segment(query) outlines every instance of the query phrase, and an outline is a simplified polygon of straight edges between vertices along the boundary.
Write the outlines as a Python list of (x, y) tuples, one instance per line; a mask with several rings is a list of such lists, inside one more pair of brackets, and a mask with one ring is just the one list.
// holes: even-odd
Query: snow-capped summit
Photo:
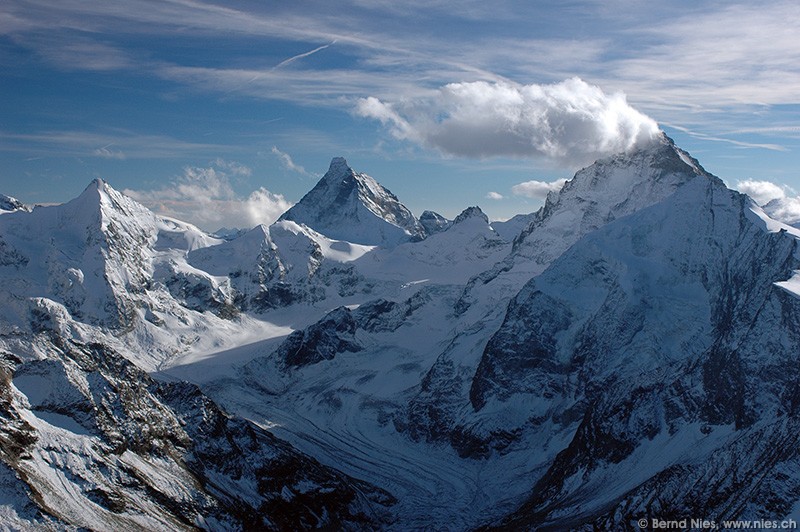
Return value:
[[(514, 238), (511, 252), (491, 269), (476, 276), (466, 287), (460, 306), (463, 310), (476, 300), (489, 301), (496, 297), (505, 298), (515, 293), (531, 278), (543, 272), (551, 262), (561, 255), (581, 238), (615, 220), (629, 215), (664, 200), (681, 187), (698, 176), (721, 183), (718, 178), (705, 171), (698, 161), (677, 146), (663, 132), (649, 143), (631, 152), (620, 153), (600, 160), (576, 173), (558, 192), (549, 192), (543, 208), (531, 215), (529, 225)], [(486, 323), (486, 317), (481, 315), (480, 320)], [(494, 309), (496, 305), (490, 304), (487, 308)]]
[[(324, 178), (281, 221), (219, 240), (189, 224), (155, 215), (99, 180), (67, 204), (0, 213), (0, 441), (13, 443), (0, 448), (0, 520), (16, 528), (289, 528), (626, 529), (641, 520), (696, 514), (722, 519), (791, 518), (800, 509), (800, 254), (800, 231), (772, 219), (749, 198), (731, 190), (662, 134), (649, 145), (599, 161), (577, 173), (536, 212), (492, 224), (478, 207), (468, 207), (453, 222), (427, 210), (417, 221), (388, 190), (336, 157)], [(157, 382), (135, 367), (158, 373)], [(202, 388), (176, 381), (186, 377)]]
[(64, 306), (72, 315), (81, 317), (89, 322), (119, 325), (129, 322), (134, 309), (129, 294), (141, 292), (148, 284), (151, 275), (150, 250), (157, 237), (156, 219), (150, 211), (98, 179), (92, 182), (80, 196), (64, 204), (37, 208), (31, 212), (17, 212), (0, 218), (2, 245), (10, 258), (2, 263), (11, 266), (0, 271), (4, 286), (10, 298), (45, 298)]
[[(533, 426), (532, 434), (553, 433), (569, 426), (570, 442), (552, 461), (531, 491), (530, 497), (501, 528), (574, 528), (572, 517), (581, 513), (585, 529), (616, 530), (649, 511), (669, 514), (691, 506), (717, 516), (736, 511), (753, 516), (778, 500), (787, 514), (798, 497), (783, 495), (783, 468), (799, 459), (785, 432), (786, 419), (796, 419), (796, 404), (785, 398), (798, 377), (795, 354), (800, 348), (797, 320), (800, 304), (794, 281), (798, 268), (796, 231), (766, 218), (750, 199), (727, 188), (681, 152), (666, 144), (655, 154), (643, 154), (651, 178), (675, 182), (688, 172), (697, 174), (664, 200), (613, 221), (580, 239), (510, 300), (502, 326), (488, 341), (470, 388), (470, 402), (497, 442), (496, 434), (518, 434), (524, 425)], [(730, 482), (721, 490), (717, 480), (746, 478), (751, 462), (791, 447), (792, 451), (776, 459), (772, 469), (756, 482)], [(731, 498), (746, 501), (732, 510)]]
[(30, 211), (30, 207), (29, 207), (13, 197), (2, 194), (0, 194), (0, 214), (4, 211), (11, 212), (19, 210)]
[(355, 172), (341, 156), (332, 160), (328, 171), (311, 191), (306, 194), (299, 202), (283, 214), (280, 219), (303, 224), (330, 238), (359, 244), (392, 247), (400, 243), (421, 238), (424, 234), (424, 229), (410, 211), (392, 193), (366, 174)]
[(473, 217), (478, 218), (488, 225), (489, 221), (487, 215), (477, 206), (472, 206), (467, 208), (458, 215), (453, 221), (453, 225), (461, 223)]
[(450, 226), (451, 222), (444, 217), (434, 211), (426, 210), (419, 216), (419, 221), (428, 236), (444, 230)]
[(545, 204), (528, 227), (516, 240), (512, 254), (531, 259), (541, 265), (547, 265), (582, 236), (616, 219), (630, 214), (664, 199), (670, 195), (679, 187), (699, 175), (712, 179), (717, 179), (702, 168), (698, 161), (676, 146), (669, 137), (662, 133), (649, 144), (631, 153), (622, 153), (600, 160), (576, 173), (572, 179), (566, 182), (559, 192), (549, 194)]

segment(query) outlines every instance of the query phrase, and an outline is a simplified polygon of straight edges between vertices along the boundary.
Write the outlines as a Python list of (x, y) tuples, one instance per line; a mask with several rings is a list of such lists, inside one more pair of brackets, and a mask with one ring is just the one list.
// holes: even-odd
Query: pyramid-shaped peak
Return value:
[(95, 178), (90, 182), (76, 199), (81, 198), (98, 198), (100, 193), (104, 192), (106, 187), (106, 182), (99, 178)]
[(602, 159), (579, 171), (556, 193), (549, 194), (543, 207), (535, 214), (530, 224), (515, 241), (512, 253), (522, 261), (530, 261), (533, 257), (540, 265), (546, 265), (582, 236), (614, 220), (658, 203), (686, 184), (696, 179), (707, 179), (722, 184), (720, 180), (705, 170), (696, 159), (680, 148), (665, 133), (661, 132), (652, 141), (630, 152), (624, 152)]
[(304, 224), (330, 238), (368, 245), (393, 246), (403, 241), (421, 237), (424, 230), (410, 211), (399, 201), (397, 197), (371, 177), (354, 171), (343, 157), (334, 157), (331, 162), (328, 172), (301, 200), (282, 215), (278, 220), (286, 220)]
[(434, 211), (426, 210), (419, 216), (419, 222), (424, 229), (426, 235), (429, 236), (449, 228), (452, 222)]
[(677, 146), (671, 138), (662, 131), (649, 142), (642, 144), (632, 151), (620, 153), (600, 160), (583, 170), (601, 170), (611, 168), (620, 168), (638, 164), (643, 168), (650, 168), (654, 175), (672, 174), (701, 175), (712, 177), (700, 164), (697, 160), (688, 153)]
[(478, 218), (482, 220), (488, 225), (489, 221), (487, 215), (477, 206), (472, 206), (467, 208), (458, 215), (453, 222), (454, 225), (461, 223), (466, 220), (472, 218)]
[(319, 186), (325, 186), (329, 188), (351, 188), (357, 185), (358, 181), (370, 181), (373, 179), (365, 174), (357, 173), (349, 165), (344, 157), (334, 157), (331, 162), (328, 170), (318, 183)]
[(95, 178), (89, 183), (81, 194), (72, 201), (102, 205), (113, 207), (118, 207), (121, 204), (137, 203), (133, 199), (125, 195), (121, 192), (115, 189), (104, 180), (100, 178)]
[(327, 170), (326, 176), (341, 176), (346, 174), (353, 173), (352, 169), (349, 165), (344, 157), (334, 157), (331, 161), (328, 171)]
[(154, 218), (152, 212), (138, 202), (115, 189), (102, 179), (97, 178), (92, 180), (80, 195), (64, 204), (62, 211), (68, 218), (76, 220), (83, 220), (87, 223), (95, 224), (99, 223), (104, 227), (111, 220), (125, 220), (125, 224), (129, 226), (151, 223)]

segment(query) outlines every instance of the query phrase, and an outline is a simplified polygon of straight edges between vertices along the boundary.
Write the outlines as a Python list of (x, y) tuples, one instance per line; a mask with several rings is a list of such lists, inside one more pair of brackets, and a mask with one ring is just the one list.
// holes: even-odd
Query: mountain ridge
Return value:
[[(688, 515), (738, 519), (793, 515), (800, 502), (800, 452), (797, 447), (800, 330), (799, 231), (773, 220), (749, 198), (732, 191), (664, 135), (640, 150), (609, 157), (577, 172), (541, 209), (496, 230), (479, 207), (468, 207), (452, 222), (427, 210), (418, 220), (386, 189), (339, 158), (303, 200), (274, 224), (218, 239), (180, 221), (158, 216), (96, 179), (71, 203), (0, 213), (0, 409), (0, 496), (0, 514), (19, 527), (62, 526), (105, 527), (136, 522), (169, 527), (406, 529), (411, 528), (626, 528), (638, 519)], [(757, 466), (760, 481), (742, 481)]]

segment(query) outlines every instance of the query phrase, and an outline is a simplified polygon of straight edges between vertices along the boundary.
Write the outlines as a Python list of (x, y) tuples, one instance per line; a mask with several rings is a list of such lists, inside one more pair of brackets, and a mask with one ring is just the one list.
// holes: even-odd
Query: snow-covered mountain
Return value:
[[(794, 509), (798, 496), (784, 483), (800, 457), (788, 430), (797, 423), (793, 396), (799, 376), (800, 326), (797, 320), (800, 304), (796, 287), (784, 283), (800, 265), (797, 253), (797, 232), (769, 221), (750, 199), (725, 188), (720, 181), (699, 176), (660, 203), (612, 223), (582, 239), (524, 287), (509, 305), (503, 325), (489, 340), (471, 384), (470, 399), (476, 412), (506, 433), (574, 428), (574, 436), (536, 481), (528, 499), (504, 526), (543, 525), (561, 528), (583, 523), (587, 528), (625, 528), (644, 515), (705, 515), (714, 520), (784, 516)], [(763, 461), (758, 480), (750, 479), (754, 462)]]
[(402, 242), (423, 238), (424, 229), (410, 211), (398, 201), (397, 197), (366, 174), (353, 171), (344, 158), (338, 157), (332, 160), (329, 169), (317, 185), (296, 204), (281, 216), (280, 220), (293, 221), (307, 226), (331, 238), (364, 245), (392, 246)]
[(30, 207), (24, 204), (15, 198), (1, 194), (0, 195), (0, 211), (5, 211), (12, 212), (18, 210), (30, 211), (32, 209)]
[(800, 514), (800, 400), (800, 257), (797, 230), (773, 220), (747, 197), (728, 189), (664, 135), (647, 146), (602, 160), (580, 171), (538, 211), (493, 225), (478, 207), (469, 207), (452, 222), (428, 210), (417, 219), (387, 190), (337, 157), (320, 183), (277, 222), (218, 239), (178, 220), (160, 217), (98, 180), (74, 201), (54, 207), (0, 207), (0, 519), (12, 528), (239, 529), (631, 529), (641, 518), (782, 519)]

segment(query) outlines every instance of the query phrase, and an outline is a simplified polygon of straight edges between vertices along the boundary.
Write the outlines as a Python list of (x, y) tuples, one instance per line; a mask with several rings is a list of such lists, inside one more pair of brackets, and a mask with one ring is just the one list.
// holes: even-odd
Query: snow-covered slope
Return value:
[(289, 221), (279, 221), (268, 227), (261, 225), (230, 241), (190, 252), (187, 259), (190, 266), (224, 281), (237, 308), (260, 312), (301, 302), (311, 303), (336, 295), (343, 297), (371, 288), (371, 284), (362, 278), (350, 263), (372, 251), (373, 247), (329, 239), (304, 225)]
[(365, 276), (376, 279), (393, 279), (403, 283), (427, 283), (463, 285), (469, 278), (491, 266), (510, 250), (510, 242), (501, 238), (491, 227), (485, 214), (477, 207), (469, 207), (445, 228), (421, 241), (403, 244), (388, 250), (377, 250), (357, 261), (356, 265)]
[(536, 213), (531, 213), (529, 214), (518, 214), (507, 220), (503, 221), (496, 221), (492, 222), (493, 229), (502, 237), (507, 240), (512, 241), (516, 239), (523, 231), (527, 229), (536, 216)]
[[(795, 468), (800, 458), (790, 427), (797, 425), (797, 407), (792, 398), (800, 369), (800, 299), (780, 286), (798, 267), (797, 236), (785, 227), (769, 233), (750, 198), (726, 189), (719, 181), (698, 176), (664, 201), (586, 236), (531, 282), (511, 301), (502, 328), (489, 340), (471, 384), (470, 400), (482, 425), (525, 437), (526, 430), (553, 432), (555, 427), (571, 427), (575, 435), (536, 481), (530, 498), (505, 525), (515, 527), (545, 524), (557, 528), (579, 525), (624, 528), (643, 516), (676, 515), (694, 509), (715, 520), (788, 515), (800, 492), (785, 489), (786, 472)], [(760, 462), (758, 482), (749, 480), (754, 462)]]
[(800, 232), (774, 220), (744, 196), (731, 191), (664, 136), (636, 151), (610, 157), (580, 171), (536, 213), (491, 225), (477, 206), (468, 208), (452, 222), (428, 211), (417, 221), (386, 189), (337, 158), (324, 178), (282, 221), (218, 239), (177, 220), (157, 216), (98, 180), (76, 200), (60, 206), (4, 210), (0, 219), (0, 520), (16, 528), (397, 529), (627, 529), (644, 517), (783, 518), (800, 508), (800, 454), (798, 450), (800, 359)]
[[(112, 345), (145, 369), (153, 369), (185, 351), (206, 344), (224, 344), (232, 340), (230, 323), (225, 320), (236, 313), (227, 281), (190, 267), (186, 261), (187, 253), (222, 242), (209, 236), (190, 224), (156, 215), (100, 180), (96, 180), (77, 198), (62, 205), (37, 207), (30, 212), (20, 210), (0, 215), (0, 300), (0, 346), (28, 353), (36, 352), (36, 346), (22, 340), (27, 336), (47, 329), (63, 337), (88, 342), (101, 341)], [(235, 326), (236, 331), (247, 330), (253, 324), (246, 317)], [(195, 292), (199, 278), (207, 292)], [(202, 298), (204, 306), (197, 305)]]
[(48, 298), (63, 306), (73, 315), (91, 323), (113, 326), (127, 326), (133, 319), (135, 304), (131, 296), (144, 291), (152, 275), (151, 248), (156, 242), (158, 233), (155, 217), (140, 205), (96, 180), (77, 198), (63, 205), (36, 208), (32, 212), (18, 211), (0, 216), (0, 245), (5, 251), (0, 269), (3, 297), (18, 304), (35, 304), (36, 298)]
[(19, 210), (29, 211), (32, 209), (13, 197), (2, 194), (0, 194), (0, 215), (4, 212), (11, 212)]
[[(404, 526), (470, 526), (499, 524), (516, 528), (590, 526), (624, 527), (642, 516), (676, 515), (698, 499), (724, 517), (756, 517), (766, 512), (760, 493), (780, 501), (787, 515), (800, 493), (780, 491), (780, 479), (798, 458), (781, 420), (793, 407), (786, 401), (794, 379), (800, 329), (789, 325), (800, 308), (790, 280), (797, 266), (796, 236), (706, 171), (665, 139), (647, 150), (610, 159), (578, 173), (561, 199), (551, 197), (550, 211), (537, 214), (540, 224), (516, 241), (516, 250), (525, 249), (524, 238), (539, 233), (537, 240), (574, 239), (561, 256), (526, 265), (522, 252), (511, 252), (510, 269), (543, 268), (507, 305), (501, 293), (478, 298), (465, 307), (463, 297), (436, 279), (406, 300), (372, 302), (351, 310), (342, 307), (249, 364), (240, 378), (215, 392), (220, 401), (256, 420), (278, 415), (281, 435), (324, 461), (390, 489), (398, 498), (397, 511)], [(740, 457), (743, 446), (755, 443), (765, 451), (779, 442), (782, 457), (765, 471), (765, 483), (755, 495), (750, 485), (721, 490), (711, 475), (688, 473), (691, 464), (708, 459), (717, 472), (721, 460), (734, 461), (723, 475), (730, 480), (744, 475), (753, 462)], [(435, 241), (459, 226), (419, 242), (396, 247), (387, 257), (445, 247)], [(658, 507), (640, 502), (639, 496), (655, 500), (664, 485), (672, 495)], [(492, 270), (479, 287), (490, 292), (499, 276)], [(745, 503), (723, 511), (719, 497)], [(776, 384), (765, 393), (759, 388), (766, 379)]]
[(399, 243), (424, 237), (424, 229), (410, 211), (389, 191), (366, 174), (353, 172), (344, 158), (338, 157), (332, 160), (328, 171), (312, 190), (305, 195), (300, 201), (281, 216), (280, 220), (293, 221), (307, 226), (333, 239), (366, 245), (376, 245), (391, 247)]
[(697, 176), (711, 177), (696, 160), (675, 145), (664, 133), (632, 153), (623, 153), (601, 160), (577, 173), (556, 193), (549, 193), (544, 206), (534, 214), (528, 225), (514, 240), (513, 249), (505, 259), (494, 268), (477, 276), (465, 290), (464, 304), (469, 303), (472, 288), (491, 283), (491, 293), (501, 293), (506, 297), (515, 292), (530, 278), (540, 273), (556, 258), (583, 236), (612, 221), (658, 202), (669, 196), (679, 187)]
[(237, 530), (248, 529), (275, 530), (319, 528), (367, 528), (393, 500), (387, 493), (324, 467), (256, 425), (227, 415), (195, 386), (187, 383), (159, 384), (122, 357), (101, 344), (85, 344), (54, 339), (45, 334), (32, 339), (40, 343), (44, 359), (25, 359), (0, 351), (0, 417), (3, 423), (0, 439), (0, 514), (3, 526), (11, 529), (172, 530)]
[[(648, 207), (670, 196), (681, 187), (699, 177), (705, 180), (717, 180), (664, 135), (632, 153), (624, 153), (602, 160), (580, 171), (557, 193), (551, 193), (542, 209), (535, 213), (528, 227), (516, 238), (508, 255), (492, 267), (474, 276), (466, 285), (454, 308), (457, 317), (454, 336), (446, 349), (442, 351), (408, 409), (408, 425), (414, 438), (451, 441), (464, 453), (485, 453), (485, 433), (476, 439), (464, 436), (461, 429), (453, 433), (453, 427), (464, 414), (463, 397), (467, 391), (489, 337), (501, 326), (509, 300), (532, 278), (544, 271), (550, 263), (581, 238), (614, 220)], [(461, 390), (455, 400), (454, 389)], [(499, 434), (498, 442), (508, 436)]]

